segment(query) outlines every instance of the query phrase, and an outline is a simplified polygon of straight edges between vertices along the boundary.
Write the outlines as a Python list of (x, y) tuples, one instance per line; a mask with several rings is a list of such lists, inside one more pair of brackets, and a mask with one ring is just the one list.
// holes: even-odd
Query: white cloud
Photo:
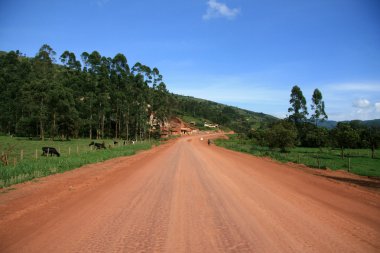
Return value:
[(375, 108), (376, 112), (380, 113), (380, 102), (376, 102), (378, 103), (375, 103)]
[(369, 108), (371, 104), (369, 100), (362, 98), (360, 99), (358, 99), (353, 102), (353, 106), (359, 108)]
[(236, 8), (230, 8), (225, 4), (221, 3), (216, 0), (208, 0), (207, 4), (208, 8), (206, 14), (203, 15), (203, 20), (208, 20), (213, 18), (224, 17), (229, 19), (233, 19), (234, 17), (240, 13), (240, 9)]

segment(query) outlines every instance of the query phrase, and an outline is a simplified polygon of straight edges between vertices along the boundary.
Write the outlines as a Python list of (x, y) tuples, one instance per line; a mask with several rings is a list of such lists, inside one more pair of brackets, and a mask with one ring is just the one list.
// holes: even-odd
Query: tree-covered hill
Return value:
[[(361, 124), (365, 126), (372, 127), (380, 127), (380, 119), (375, 119), (373, 120), (368, 120), (360, 121), (362, 120), (345, 121), (341, 121), (345, 123), (355, 122), (359, 124)], [(326, 120), (318, 123), (319, 126), (324, 127), (328, 129), (332, 129), (336, 127), (339, 122), (330, 120)]]
[(205, 100), (171, 94), (166, 88), (162, 75), (157, 68), (151, 68), (138, 62), (130, 67), (126, 57), (120, 53), (113, 57), (103, 56), (98, 51), (84, 52), (79, 56), (67, 50), (57, 57), (56, 53), (50, 46), (45, 44), (40, 49), (34, 57), (27, 57), (19, 51), (0, 52), (0, 120), (0, 133), (21, 136), (57, 138), (63, 139), (80, 137), (103, 138), (146, 139), (152, 136), (159, 137), (161, 127), (173, 117), (191, 118), (221, 125), (237, 132), (247, 132), (252, 129), (277, 120), (274, 117)]
[(174, 95), (177, 104), (174, 111), (178, 116), (187, 117), (191, 117), (197, 119), (203, 119), (227, 127), (236, 132), (249, 132), (250, 129), (256, 129), (262, 126), (263, 127), (270, 123), (277, 121), (278, 119), (272, 116), (262, 113), (253, 112), (251, 111), (206, 100), (188, 96)]

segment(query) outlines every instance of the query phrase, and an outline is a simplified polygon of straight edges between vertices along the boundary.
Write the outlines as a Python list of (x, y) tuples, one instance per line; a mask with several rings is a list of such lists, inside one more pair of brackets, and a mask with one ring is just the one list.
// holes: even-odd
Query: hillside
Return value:
[[(380, 119), (375, 119), (373, 120), (367, 120), (363, 121), (359, 120), (352, 120), (356, 122), (357, 122), (366, 126), (375, 126), (380, 127)], [(336, 121), (328, 120), (326, 121), (320, 122), (317, 124), (321, 127), (324, 127), (328, 129), (332, 129), (339, 123)], [(353, 121), (341, 121), (347, 123)]]
[(278, 119), (270, 115), (250, 111), (206, 100), (187, 96), (177, 95), (173, 94), (176, 102), (176, 108), (174, 109), (174, 113), (186, 121), (193, 121), (197, 123), (197, 125), (207, 122), (219, 124), (236, 132), (248, 132), (249, 129), (254, 128), (254, 129), (275, 121)]

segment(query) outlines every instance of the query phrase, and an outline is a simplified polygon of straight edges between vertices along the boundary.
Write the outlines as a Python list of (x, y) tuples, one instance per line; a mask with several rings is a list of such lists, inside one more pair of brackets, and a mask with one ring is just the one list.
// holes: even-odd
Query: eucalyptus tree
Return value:
[(61, 77), (59, 79), (60, 86), (54, 91), (51, 97), (51, 104), (54, 105), (57, 116), (54, 116), (54, 135), (59, 134), (63, 138), (68, 138), (71, 136), (77, 136), (79, 129), (79, 111), (81, 108), (78, 103), (82, 97), (82, 93), (80, 89), (83, 80), (82, 78), (81, 63), (77, 60), (75, 54), (72, 52), (66, 51), (60, 56), (60, 60), (63, 65), (60, 72)]
[(295, 87), (294, 85), (291, 91), (290, 100), (291, 107), (289, 107), (288, 112), (291, 113), (288, 117), (290, 121), (292, 121), (297, 125), (298, 125), (302, 122), (306, 122), (306, 117), (308, 114), (306, 104), (306, 100), (300, 88), (296, 85)]
[(25, 57), (18, 51), (11, 51), (0, 56), (0, 95), (1, 99), (0, 108), (0, 132), (11, 134), (15, 134), (18, 130), (17, 128), (18, 122), (22, 116), (22, 108), (20, 98), (20, 88), (26, 83), (30, 82), (31, 64), (29, 59)]
[(314, 112), (311, 116), (311, 120), (313, 120), (314, 121), (316, 126), (317, 126), (319, 121), (323, 121), (326, 119), (328, 119), (328, 117), (325, 111), (325, 104), (323, 100), (322, 93), (318, 90), (320, 89), (315, 89), (312, 96), (312, 101), (311, 108)]
[(56, 53), (48, 44), (44, 44), (34, 58), (32, 62), (32, 74), (33, 74), (31, 82), (23, 86), (22, 91), (22, 97), (24, 106), (23, 110), (29, 112), (29, 116), (38, 120), (38, 125), (40, 138), (44, 141), (47, 121), (49, 116), (50, 108), (47, 107), (49, 100), (49, 93), (52, 90), (55, 83), (55, 65), (54, 67)]
[(128, 84), (128, 77), (130, 74), (130, 69), (128, 64), (127, 59), (124, 55), (119, 53), (112, 59), (111, 76), (110, 75), (112, 85), (111, 98), (112, 117), (111, 120), (113, 119), (115, 127), (114, 132), (114, 136), (116, 139), (120, 137), (122, 131), (123, 125), (123, 119), (128, 121), (129, 115)]

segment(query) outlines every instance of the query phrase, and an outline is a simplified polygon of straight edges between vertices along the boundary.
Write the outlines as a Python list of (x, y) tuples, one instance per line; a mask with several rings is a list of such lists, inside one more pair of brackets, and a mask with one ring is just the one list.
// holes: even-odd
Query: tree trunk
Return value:
[(54, 140), (56, 133), (56, 114), (54, 111), (53, 116), (53, 127), (52, 136), (53, 140)]
[(115, 126), (115, 139), (119, 138), (118, 137), (118, 129), (119, 125), (118, 118), (118, 109), (116, 113)]
[(126, 140), (129, 141), (129, 107), (127, 113), (125, 116), (125, 126), (126, 128), (125, 127), (126, 131)]
[(92, 138), (92, 114), (91, 112), (90, 118), (90, 122), (89, 137), (91, 141)]
[(135, 140), (136, 142), (138, 138), (139, 126), (139, 117), (136, 117), (136, 123), (135, 136)]
[(105, 119), (105, 115), (103, 112), (102, 116), (101, 129), (101, 138), (104, 139), (104, 131)]
[(43, 107), (43, 99), (41, 100), (40, 113), (40, 118), (39, 116), (40, 124), (40, 137), (43, 142), (44, 140), (44, 133), (43, 118), (43, 111), (42, 113)]
[(120, 139), (121, 135), (121, 115), (119, 115), (120, 117), (119, 116), (118, 126), (118, 130), (119, 130), (117, 138), (118, 136)]

